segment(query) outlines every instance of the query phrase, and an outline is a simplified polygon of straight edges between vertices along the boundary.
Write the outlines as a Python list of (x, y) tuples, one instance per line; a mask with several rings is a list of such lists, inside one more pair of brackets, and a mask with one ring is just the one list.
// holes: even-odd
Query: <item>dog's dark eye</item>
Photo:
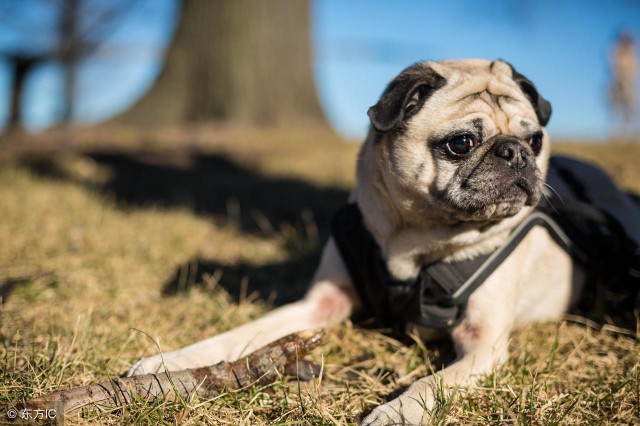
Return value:
[(455, 155), (464, 155), (470, 152), (475, 145), (474, 139), (469, 135), (461, 135), (455, 137), (448, 142), (446, 146), (451, 153)]
[(536, 156), (540, 153), (542, 146), (543, 137), (542, 133), (537, 133), (530, 137), (529, 144), (533, 151)]

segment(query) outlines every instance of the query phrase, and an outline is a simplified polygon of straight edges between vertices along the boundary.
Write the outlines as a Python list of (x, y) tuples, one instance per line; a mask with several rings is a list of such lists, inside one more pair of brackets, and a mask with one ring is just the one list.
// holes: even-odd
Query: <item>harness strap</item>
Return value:
[[(439, 262), (425, 266), (421, 271), (419, 279), (420, 293), (416, 295), (409, 292), (402, 292), (408, 297), (419, 296), (420, 316), (414, 316), (412, 321), (417, 322), (421, 325), (434, 328), (446, 328), (455, 325), (461, 321), (464, 314), (469, 297), (503, 262), (515, 249), (518, 245), (535, 226), (541, 226), (545, 227), (553, 239), (565, 250), (578, 259), (583, 258), (582, 253), (577, 251), (567, 236), (550, 216), (536, 210), (524, 220), (510, 235), (506, 243), (489, 255), (481, 256), (470, 260), (447, 263)], [(409, 300), (405, 299), (403, 305), (409, 304)]]
[(349, 204), (340, 210), (334, 218), (332, 234), (365, 308), (379, 319), (383, 326), (391, 326), (397, 329), (409, 321), (431, 328), (447, 328), (458, 324), (463, 318), (469, 296), (489, 277), (512, 252), (534, 226), (540, 225), (545, 227), (557, 243), (579, 260), (585, 259), (582, 253), (576, 249), (567, 236), (550, 216), (540, 211), (534, 211), (511, 233), (506, 243), (493, 253), (468, 260), (447, 263), (437, 262), (423, 266), (417, 279), (398, 280), (391, 277), (382, 258), (379, 248), (364, 226), (361, 214), (356, 204)]
[(459, 303), (467, 300), (470, 295), (495, 271), (525, 237), (533, 227), (540, 225), (546, 228), (552, 238), (567, 252), (582, 262), (586, 262), (584, 254), (576, 248), (568, 237), (551, 217), (546, 214), (539, 211), (534, 211), (511, 233), (506, 243), (492, 253), (484, 263), (467, 279), (463, 282), (457, 285), (456, 291), (451, 296), (451, 303)]

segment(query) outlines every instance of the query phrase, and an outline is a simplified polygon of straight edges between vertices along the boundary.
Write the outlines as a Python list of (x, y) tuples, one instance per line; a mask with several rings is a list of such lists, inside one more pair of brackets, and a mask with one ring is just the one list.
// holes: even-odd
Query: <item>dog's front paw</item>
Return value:
[(362, 426), (401, 425), (421, 425), (428, 421), (429, 415), (429, 410), (434, 406), (434, 394), (433, 377), (431, 376), (417, 381), (410, 386), (403, 394), (389, 402), (379, 406), (372, 411), (362, 422)]
[(402, 425), (422, 425), (426, 420), (426, 409), (425, 405), (411, 398), (405, 398), (403, 395), (390, 402), (377, 407), (362, 421), (362, 426)]

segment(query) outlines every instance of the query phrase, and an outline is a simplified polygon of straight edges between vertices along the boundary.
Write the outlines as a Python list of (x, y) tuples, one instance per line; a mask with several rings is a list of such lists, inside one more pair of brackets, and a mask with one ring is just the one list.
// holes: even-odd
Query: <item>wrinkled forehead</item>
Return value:
[(447, 86), (454, 87), (461, 86), (468, 92), (473, 91), (488, 91), (492, 94), (498, 96), (509, 96), (518, 86), (513, 77), (513, 72), (509, 64), (499, 60), (493, 61), (478, 59), (471, 60), (434, 62), (430, 62), (427, 64), (447, 80)]
[(446, 86), (435, 92), (424, 107), (426, 114), (436, 118), (439, 123), (449, 123), (453, 125), (457, 122), (463, 121), (484, 122), (486, 126), (495, 127), (497, 131), (504, 133), (519, 133), (525, 128), (539, 127), (535, 112), (530, 102), (512, 77), (512, 71), (510, 66), (502, 61), (466, 60), (467, 61), (428, 63), (432, 68), (446, 79)]

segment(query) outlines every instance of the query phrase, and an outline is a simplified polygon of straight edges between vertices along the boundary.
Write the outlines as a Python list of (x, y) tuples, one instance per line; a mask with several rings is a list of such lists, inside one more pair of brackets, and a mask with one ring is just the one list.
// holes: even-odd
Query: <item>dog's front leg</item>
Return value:
[(298, 331), (326, 326), (337, 323), (349, 317), (355, 302), (348, 274), (333, 241), (330, 239), (324, 250), (321, 262), (315, 277), (313, 286), (303, 300), (278, 308), (261, 318), (216, 336), (178, 350), (142, 359), (131, 368), (128, 375), (136, 375), (154, 373), (165, 370), (173, 371), (211, 365), (223, 361), (232, 361), (257, 349), (279, 338)]
[(500, 312), (486, 311), (486, 306), (495, 306), (491, 304), (485, 306), (485, 312), (469, 307), (469, 312), (463, 322), (452, 331), (452, 337), (458, 356), (455, 362), (438, 372), (415, 382), (403, 393), (393, 400), (374, 409), (363, 421), (362, 425), (370, 426), (387, 425), (420, 425), (428, 422), (429, 410), (433, 409), (437, 396), (443, 392), (448, 396), (455, 387), (472, 385), (481, 375), (491, 372), (493, 367), (505, 361), (507, 357), (508, 336), (512, 326), (512, 317), (507, 310)]

